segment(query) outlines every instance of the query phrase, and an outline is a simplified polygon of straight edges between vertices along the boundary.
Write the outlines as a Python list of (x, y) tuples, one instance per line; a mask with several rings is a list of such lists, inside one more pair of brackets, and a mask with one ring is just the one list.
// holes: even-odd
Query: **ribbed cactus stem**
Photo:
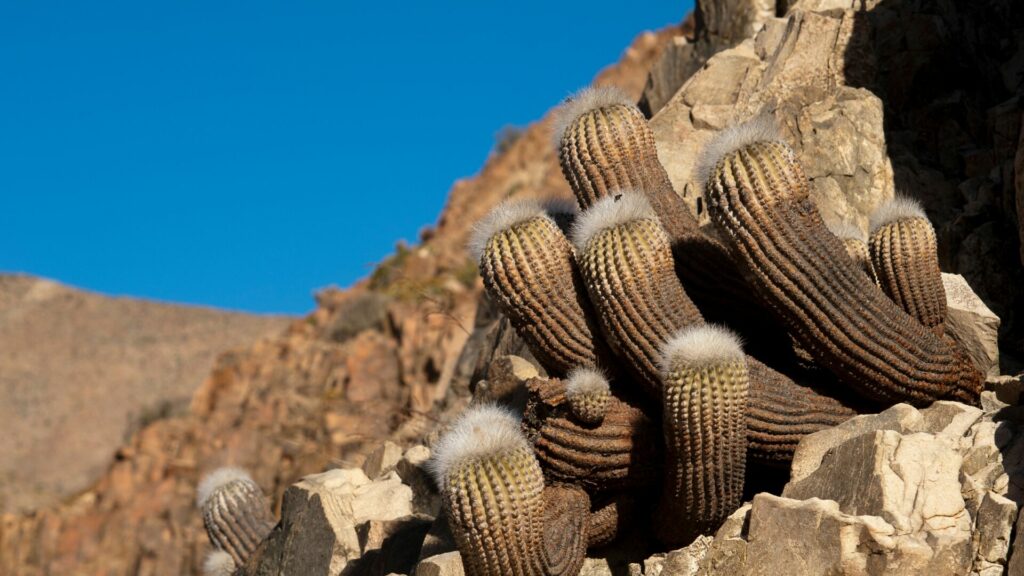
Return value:
[(729, 331), (713, 326), (699, 326), (682, 330), (666, 345), (664, 353), (664, 379), (663, 426), (665, 442), (665, 474), (661, 502), (657, 509), (655, 525), (657, 535), (665, 544), (676, 545), (688, 543), (697, 535), (713, 532), (742, 502), (747, 445), (746, 438), (745, 412), (749, 387), (745, 358), (738, 341)]
[(841, 240), (847, 254), (854, 263), (859, 267), (877, 284), (878, 280), (873, 265), (867, 242), (864, 234), (859, 227), (847, 222), (828, 224), (830, 232)]
[(264, 493), (245, 471), (235, 468), (220, 468), (206, 476), (199, 486), (197, 492), (197, 502), (202, 513), (205, 527), (210, 541), (216, 548), (229, 554), (236, 566), (242, 566), (256, 548), (273, 528), (275, 522)]
[(625, 527), (629, 526), (636, 513), (636, 506), (635, 497), (627, 492), (616, 496), (595, 506), (588, 519), (586, 528), (588, 549), (598, 548), (609, 544), (618, 538)]
[(935, 232), (923, 209), (918, 203), (908, 198), (898, 197), (882, 205), (871, 217), (870, 258), (877, 273), (881, 289), (905, 311), (938, 335), (943, 335), (947, 309), (947, 303), (939, 265)]
[(646, 119), (633, 100), (616, 88), (588, 88), (570, 98), (556, 110), (553, 133), (562, 171), (583, 209), (588, 209), (603, 198), (627, 190), (640, 190), (658, 215), (676, 253), (686, 257), (678, 259), (677, 270), (687, 290), (704, 305), (717, 309), (724, 305), (733, 309), (750, 305), (744, 283), (723, 244), (702, 232), (691, 210), (673, 188), (667, 172), (659, 160), (653, 133)]
[(441, 493), (445, 511), (467, 575), (472, 576), (545, 576), (547, 567), (544, 543), (545, 510), (543, 474), (529, 444), (520, 430), (518, 418), (506, 411), (492, 406), (479, 406), (467, 410), (435, 447), (431, 466)]
[(660, 348), (675, 330), (683, 326), (704, 322), (700, 312), (687, 295), (675, 274), (673, 257), (668, 237), (662, 228), (655, 213), (643, 195), (635, 192), (624, 192), (613, 196), (605, 197), (577, 218), (573, 233), (579, 267), (584, 283), (597, 314), (602, 331), (611, 347), (627, 364), (653, 398), (659, 398), (661, 393), (659, 372)]
[(591, 368), (579, 368), (570, 372), (567, 379), (566, 394), (571, 413), (582, 423), (590, 425), (600, 424), (603, 419), (611, 398), (610, 385), (606, 376), (598, 370)]
[(473, 244), (486, 289), (541, 364), (552, 374), (563, 375), (577, 366), (598, 366), (607, 361), (608, 352), (596, 326), (587, 296), (573, 261), (573, 247), (539, 202), (521, 201), (501, 204), (475, 228)]
[(976, 404), (980, 393), (981, 376), (963, 351), (937, 337), (889, 299), (846, 255), (842, 243), (830, 233), (808, 196), (808, 183), (792, 149), (780, 141), (739, 142), (716, 161), (706, 187), (712, 220), (730, 237), (733, 255), (745, 270), (754, 287), (798, 341), (821, 365), (833, 371), (839, 379), (871, 398), (885, 402), (905, 401), (921, 405), (943, 397)]

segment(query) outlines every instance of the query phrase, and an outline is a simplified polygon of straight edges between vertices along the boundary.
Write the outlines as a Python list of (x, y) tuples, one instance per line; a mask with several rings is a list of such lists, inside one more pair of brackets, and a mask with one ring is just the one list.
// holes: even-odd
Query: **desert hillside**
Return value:
[(0, 406), (0, 450), (0, 512), (26, 512), (56, 503), (92, 485), (112, 463), (115, 452), (136, 430), (157, 419), (185, 412), (192, 394), (208, 373), (219, 353), (279, 334), (288, 324), (288, 318), (227, 312), (213, 309), (159, 303), (130, 298), (114, 298), (80, 290), (43, 279), (16, 275), (0, 275), (0, 392), (5, 400)]

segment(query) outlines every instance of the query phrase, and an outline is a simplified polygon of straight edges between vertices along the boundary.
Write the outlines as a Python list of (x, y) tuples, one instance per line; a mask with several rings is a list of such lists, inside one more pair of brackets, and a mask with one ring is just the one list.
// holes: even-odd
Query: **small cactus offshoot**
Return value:
[(197, 503), (202, 513), (205, 527), (210, 540), (214, 547), (228, 554), (237, 566), (242, 566), (260, 543), (270, 532), (276, 523), (270, 510), (266, 496), (245, 470), (227, 467), (218, 469), (209, 474), (200, 482), (197, 492)]

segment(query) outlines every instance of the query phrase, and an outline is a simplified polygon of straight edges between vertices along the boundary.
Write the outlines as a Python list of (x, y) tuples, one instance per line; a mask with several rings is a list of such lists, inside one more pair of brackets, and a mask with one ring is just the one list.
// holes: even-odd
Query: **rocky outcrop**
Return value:
[(719, 532), (702, 567), (707, 574), (935, 574), (1001, 574), (1006, 566), (1011, 534), (1021, 500), (1024, 469), (1020, 454), (1024, 447), (1020, 410), (1001, 407), (991, 412), (951, 402), (939, 402), (923, 411), (901, 404), (877, 415), (858, 417), (838, 427), (805, 437), (797, 451), (792, 478), (780, 496), (760, 494), (742, 511), (744, 531), (729, 533), (726, 526)]

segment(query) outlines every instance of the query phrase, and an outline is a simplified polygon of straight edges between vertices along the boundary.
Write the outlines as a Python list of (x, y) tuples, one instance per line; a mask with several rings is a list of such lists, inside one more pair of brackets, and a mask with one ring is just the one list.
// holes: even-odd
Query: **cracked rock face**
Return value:
[[(840, 426), (808, 436), (797, 449), (792, 478), (780, 496), (757, 494), (748, 508), (738, 511), (743, 520), (720, 530), (701, 568), (711, 574), (928, 574), (934, 576), (959, 574), (984, 575), (1004, 573), (1012, 529), (1021, 499), (1020, 477), (1024, 471), (1024, 438), (1019, 434), (1022, 410), (994, 403), (995, 410), (986, 411), (954, 402), (938, 402), (922, 411), (902, 404), (876, 415), (858, 417)], [(736, 531), (736, 524), (747, 526)]]

